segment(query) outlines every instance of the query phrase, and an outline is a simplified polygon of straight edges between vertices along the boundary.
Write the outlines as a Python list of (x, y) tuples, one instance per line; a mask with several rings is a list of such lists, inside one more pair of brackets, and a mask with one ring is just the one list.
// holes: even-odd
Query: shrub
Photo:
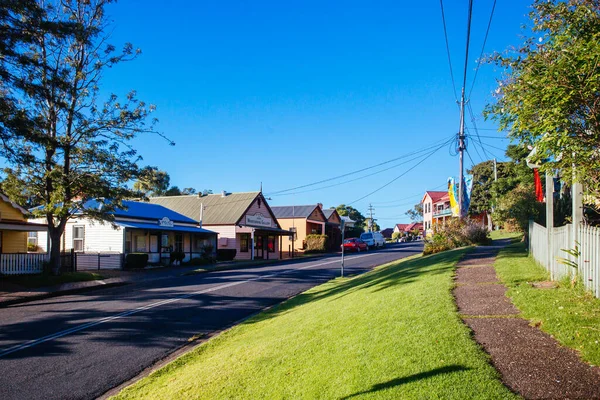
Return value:
[(185, 257), (185, 253), (182, 251), (173, 251), (171, 252), (170, 253), (170, 264), (177, 262), (180, 264), (184, 259)]
[(312, 234), (307, 236), (305, 241), (306, 245), (305, 249), (307, 253), (308, 252), (325, 252), (327, 249), (327, 241), (328, 237), (325, 235)]
[(32, 243), (27, 243), (27, 251), (30, 252), (38, 252), (40, 249), (36, 244)]
[(125, 258), (125, 268), (133, 269), (138, 268), (146, 268), (148, 261), (148, 253), (128, 253)]
[(489, 244), (491, 240), (486, 227), (475, 221), (469, 220), (461, 220), (457, 218), (452, 218), (444, 224), (436, 224), (433, 228), (433, 235), (425, 241), (424, 254), (432, 254), (468, 245), (482, 245)]
[(398, 239), (401, 235), (401, 233), (399, 232), (393, 232), (392, 237), (391, 237), (394, 241)]
[(237, 252), (236, 249), (217, 249), (217, 258), (216, 256), (217, 261), (232, 261), (235, 257)]
[(198, 266), (207, 265), (212, 263), (212, 260), (204, 258), (196, 257), (194, 258), (193, 258), (186, 264), (189, 265), (194, 266)]

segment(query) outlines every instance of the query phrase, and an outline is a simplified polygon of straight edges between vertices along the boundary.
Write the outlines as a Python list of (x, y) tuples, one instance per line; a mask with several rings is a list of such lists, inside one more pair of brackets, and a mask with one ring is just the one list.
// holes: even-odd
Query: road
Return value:
[[(318, 259), (272, 264), (251, 268), (184, 276), (167, 276), (163, 279), (139, 283), (77, 295), (65, 296), (12, 306), (0, 310), (0, 398), (5, 400), (14, 399), (92, 399), (129, 380), (183, 346), (189, 344), (189, 339), (218, 332), (255, 313), (339, 275), (340, 258), (331, 256)], [(373, 252), (354, 254), (346, 257), (346, 274), (362, 273), (375, 266), (422, 252), (421, 243), (404, 243)]]

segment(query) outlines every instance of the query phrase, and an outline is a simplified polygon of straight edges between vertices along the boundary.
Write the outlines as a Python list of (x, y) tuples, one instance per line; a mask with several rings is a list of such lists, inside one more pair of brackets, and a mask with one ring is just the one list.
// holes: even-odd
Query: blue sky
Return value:
[[(140, 98), (157, 106), (158, 129), (177, 143), (172, 148), (155, 136), (142, 136), (133, 143), (147, 163), (169, 172), (173, 185), (203, 189), (238, 191), (258, 190), (261, 184), (272, 205), (323, 203), (326, 207), (351, 203), (394, 179), (422, 159), (391, 168), (402, 160), (318, 186), (333, 184), (385, 169), (389, 170), (357, 181), (308, 192), (311, 187), (274, 195), (280, 191), (351, 172), (425, 148), (450, 137), (458, 131), (459, 118), (448, 67), (439, 0), (418, 2), (398, 1), (381, 2), (179, 1), (121, 1), (109, 7), (113, 45), (131, 42), (144, 53), (134, 62), (122, 64), (104, 73), (103, 90), (121, 95), (135, 88)], [(447, 145), (384, 189), (352, 205), (364, 213), (371, 201), (382, 228), (408, 221), (403, 212), (418, 200), (422, 192), (443, 186), (447, 177), (458, 174), (458, 157), (451, 155)], [(527, 21), (529, 1), (498, 1), (485, 52), (500, 51), (520, 43), (520, 26)], [(483, 139), (487, 144), (504, 149), (507, 143), (481, 115), (484, 105), (492, 100), (492, 92), (501, 71), (487, 64), (480, 69), (470, 101)], [(461, 85), (465, 51), (467, 1), (445, 1), (448, 34), (456, 84)], [(481, 48), (493, 0), (475, 1), (467, 83), (470, 88)], [(475, 163), (488, 158), (477, 153), (472, 142), (469, 152)], [(504, 152), (488, 146), (489, 155), (502, 157)], [(473, 164), (467, 156), (466, 166)]]

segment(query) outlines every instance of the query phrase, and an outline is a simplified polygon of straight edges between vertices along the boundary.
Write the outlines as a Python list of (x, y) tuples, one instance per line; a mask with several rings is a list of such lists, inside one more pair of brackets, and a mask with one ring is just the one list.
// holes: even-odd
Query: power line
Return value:
[[(278, 195), (287, 192), (308, 187), (335, 180), (371, 169), (400, 160), (407, 157), (427, 151), (431, 148), (429, 147), (415, 151), (411, 152), (396, 158), (379, 163), (374, 165), (350, 172), (341, 175), (326, 179), (307, 184), (302, 185), (266, 194), (267, 196)], [(444, 146), (448, 139), (443, 139)], [(434, 143), (434, 145), (440, 143), (440, 141)]]
[(479, 69), (481, 65), (481, 60), (483, 56), (484, 51), (487, 40), (495, 10), (496, 4), (496, 0), (494, 0), (487, 27), (482, 47), (480, 55), (478, 59), (477, 67), (475, 71), (475, 73), (469, 93), (468, 98), (470, 99), (477, 77)]
[[(300, 191), (277, 194), (272, 194), (269, 196), (284, 196), (293, 195), (312, 192), (327, 189), (356, 181), (379, 174), (380, 173), (396, 168), (399, 166), (409, 163), (420, 158), (423, 155), (420, 155), (407, 160), (392, 166), (372, 173), (348, 180), (341, 182), (336, 183), (325, 186)], [(450, 139), (443, 143), (442, 146), (449, 142), (454, 139)], [(418, 152), (422, 153), (423, 151)]]
[[(475, 130), (476, 134), (479, 139), (480, 146), (488, 159), (492, 158), (490, 157), (489, 156), (485, 148), (482, 144), (478, 129), (477, 128), (475, 117), (470, 103), (469, 102), (468, 109), (469, 113), (471, 117), (471, 121)], [(475, 149), (477, 150), (477, 148), (475, 145)]]
[(385, 184), (373, 191), (360, 198), (346, 204), (350, 205), (355, 203), (366, 198), (375, 193), (383, 189), (391, 184), (414, 169), (432, 155), (440, 149), (446, 145), (445, 143), (436, 148), (431, 152), (426, 155), (416, 164), (401, 174)]
[(443, 26), (447, 55), (449, 66), (451, 79), (453, 87), (453, 93), (456, 101), (458, 104), (458, 100), (456, 86), (453, 71), (450, 52), (449, 46), (449, 42), (447, 32), (445, 16), (443, 2), (443, 0), (440, 0), (441, 13), (442, 17)]

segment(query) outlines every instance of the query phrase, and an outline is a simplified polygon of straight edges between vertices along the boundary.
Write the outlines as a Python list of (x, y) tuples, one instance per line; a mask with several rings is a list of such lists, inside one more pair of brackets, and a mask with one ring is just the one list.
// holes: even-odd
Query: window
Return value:
[(74, 251), (79, 252), (83, 252), (84, 250), (84, 226), (73, 226), (73, 246)]
[(28, 234), (27, 243), (28, 247), (37, 247), (38, 241), (38, 232), (28, 232)]
[(268, 236), (268, 245), (267, 245), (269, 254), (270, 253), (274, 253), (275, 251), (275, 236)]
[(135, 251), (138, 252), (145, 252), (147, 251), (146, 246), (146, 236), (144, 235), (137, 235), (139, 236), (135, 236)]
[(176, 234), (175, 237), (175, 251), (178, 252), (183, 252), (183, 235), (181, 234)]
[(250, 234), (240, 234), (240, 252), (248, 252), (249, 250), (249, 248)]

